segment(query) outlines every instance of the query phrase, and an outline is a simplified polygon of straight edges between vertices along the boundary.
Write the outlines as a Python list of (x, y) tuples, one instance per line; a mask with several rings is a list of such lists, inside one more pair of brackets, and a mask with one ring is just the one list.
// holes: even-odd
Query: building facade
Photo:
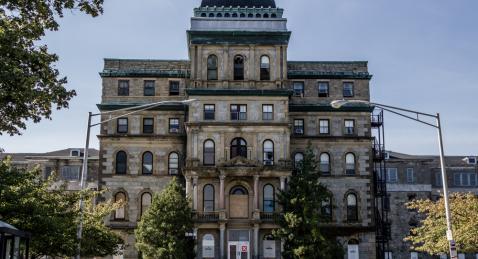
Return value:
[(106, 119), (125, 114), (116, 110), (154, 102), (193, 100), (189, 105), (169, 103), (111, 121), (100, 129), (99, 185), (109, 190), (105, 198), (126, 201), (126, 206), (113, 214), (108, 220), (108, 225), (121, 233), (126, 241), (126, 248), (121, 258), (138, 258), (138, 253), (134, 247), (134, 230), (141, 215), (150, 205), (152, 194), (160, 191), (175, 175), (183, 180), (187, 195), (191, 197), (194, 214), (197, 258), (281, 258), (281, 241), (272, 239), (271, 232), (276, 226), (273, 221), (281, 212), (276, 200), (276, 194), (286, 188), (295, 164), (301, 160), (308, 145), (312, 147), (320, 164), (321, 181), (334, 193), (329, 202), (324, 202), (324, 210), (331, 219), (323, 228), (333, 228), (346, 252), (344, 258), (376, 258), (376, 222), (374, 189), (371, 117), (372, 108), (362, 105), (349, 105), (336, 110), (331, 107), (331, 101), (339, 99), (370, 100), (369, 82), (371, 78), (366, 62), (288, 61), (287, 54), (291, 33), (287, 28), (287, 20), (283, 16), (284, 10), (276, 6), (273, 0), (250, 1), (244, 0), (203, 0), (191, 19), (191, 28), (187, 31), (189, 54), (189, 60), (140, 60), (106, 59), (104, 69), (100, 74), (103, 80), (102, 101), (97, 107), (103, 112), (110, 112), (101, 119)]
[[(410, 155), (393, 152), (389, 152), (386, 162), (387, 171), (383, 174), (387, 182), (389, 216), (391, 227), (391, 239), (388, 253), (390, 258), (408, 258), (415, 259), (448, 258), (444, 255), (435, 257), (414, 251), (410, 249), (410, 244), (402, 240), (409, 235), (411, 228), (418, 226), (420, 218), (417, 213), (406, 208), (406, 203), (416, 199), (427, 199), (438, 200), (441, 196), (443, 192), (441, 172), (440, 167), (440, 161), (438, 156), (424, 156)], [(465, 157), (453, 156), (448, 156), (446, 159), (447, 178), (448, 187), (450, 192), (462, 192), (478, 194), (477, 174), (478, 170), (476, 156)], [(474, 259), (478, 258), (478, 250), (476, 254), (459, 254), (459, 259)]]

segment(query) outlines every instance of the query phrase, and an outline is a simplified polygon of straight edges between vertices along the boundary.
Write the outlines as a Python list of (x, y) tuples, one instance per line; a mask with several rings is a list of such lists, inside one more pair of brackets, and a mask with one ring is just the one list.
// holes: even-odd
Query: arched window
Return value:
[(321, 203), (321, 213), (324, 218), (328, 220), (331, 220), (332, 218), (332, 197), (328, 196), (330, 197), (325, 198)]
[(244, 57), (240, 55), (234, 57), (234, 80), (244, 80)]
[(209, 166), (215, 165), (215, 143), (211, 140), (207, 140), (204, 142), (203, 155), (203, 164)]
[(270, 58), (267, 56), (262, 56), (260, 60), (260, 80), (270, 80)]
[(271, 13), (271, 18), (277, 18), (277, 16), (274, 12), (272, 15)]
[(235, 18), (239, 16), (238, 15), (237, 13), (233, 13), (232, 16), (233, 17)]
[(126, 152), (122, 151), (118, 151), (116, 155), (116, 167), (115, 165), (116, 170), (116, 174), (126, 174), (127, 172), (127, 156)]
[(331, 166), (330, 165), (330, 155), (327, 153), (323, 153), (320, 155), (319, 164), (320, 173), (324, 175), (329, 175), (330, 173)]
[(211, 55), (208, 57), (207, 64), (207, 79), (210, 80), (217, 80), (218, 78), (218, 60), (216, 55)]
[(266, 212), (271, 213), (275, 211), (275, 191), (273, 186), (269, 184), (268, 184), (264, 186), (263, 191), (263, 212)]
[(263, 161), (264, 165), (273, 165), (274, 163), (274, 143), (270, 140), (265, 140), (263, 144)]
[(152, 203), (152, 195), (150, 193), (146, 192), (147, 193), (143, 193), (141, 197), (141, 216), (148, 210)]
[(214, 13), (210, 13), (209, 16), (210, 17), (214, 17)]
[(245, 18), (247, 16), (243, 13), (241, 13), (240, 16), (241, 18)]
[[(126, 204), (123, 205), (123, 206), (115, 210), (115, 220), (124, 220), (125, 218), (125, 210)], [(127, 202), (125, 193), (121, 192), (119, 192), (115, 194), (114, 198), (115, 202), (119, 202), (123, 203)]]
[(231, 195), (248, 195), (248, 191), (242, 186), (236, 186), (232, 188), (230, 192)]
[(257, 15), (256, 13), (256, 18), (262, 18), (262, 15), (258, 13)]
[(346, 174), (349, 175), (355, 175), (356, 167), (356, 161), (355, 156), (353, 153), (349, 153), (347, 154), (346, 155)]
[(201, 17), (207, 17), (207, 14), (205, 13), (201, 13)]
[(269, 18), (269, 15), (267, 13), (263, 15), (263, 18)]
[(224, 17), (228, 18), (229, 16), (230, 18), (230, 13), (225, 13)]
[(172, 153), (170, 153), (168, 161), (168, 170), (170, 175), (175, 175), (179, 174), (179, 157), (178, 153), (174, 152)]
[(240, 138), (236, 138), (232, 140), (230, 150), (230, 158), (232, 159), (238, 156), (240, 156), (246, 158), (247, 158), (247, 143), (244, 139)]
[(294, 156), (294, 165), (297, 170), (299, 168), (301, 164), (304, 159), (304, 154), (302, 153), (296, 153)]
[(216, 16), (216, 17), (221, 18), (222, 17), (222, 13), (218, 13)]
[(358, 215), (357, 196), (354, 194), (352, 193), (347, 195), (347, 220), (350, 221), (357, 221), (358, 219)]
[(203, 190), (203, 202), (204, 212), (213, 212), (215, 208), (215, 191), (213, 186), (209, 184), (205, 186)]
[(142, 163), (142, 174), (145, 175), (149, 175), (153, 173), (153, 154), (150, 152), (146, 152), (143, 154)]
[(249, 13), (248, 16), (248, 18), (253, 18), (255, 16), (251, 13)]
[(213, 235), (211, 234), (207, 234), (203, 236), (202, 241), (202, 247), (203, 253), (202, 251), (203, 257), (214, 257), (215, 251), (215, 240)]

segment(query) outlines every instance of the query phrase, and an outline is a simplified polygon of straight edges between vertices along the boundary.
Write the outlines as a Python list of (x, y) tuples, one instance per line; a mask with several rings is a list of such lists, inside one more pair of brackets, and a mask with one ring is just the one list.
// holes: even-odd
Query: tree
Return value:
[(321, 214), (322, 202), (327, 200), (330, 196), (330, 193), (325, 186), (320, 183), (316, 164), (315, 156), (309, 145), (303, 160), (293, 174), (286, 190), (278, 193), (278, 202), (283, 208), (284, 214), (278, 221), (279, 228), (273, 232), (275, 237), (284, 241), (284, 250), (283, 254), (284, 258), (313, 258), (330, 259), (343, 257), (343, 252), (341, 247), (336, 240), (334, 236), (326, 234), (319, 224), (328, 220), (325, 216)]
[(58, 60), (58, 55), (50, 54), (46, 45), (42, 45), (38, 43), (42, 38), (47, 30), (52, 31), (58, 30), (59, 25), (55, 19), (63, 17), (63, 11), (76, 9), (95, 17), (102, 13), (103, 0), (0, 0), (0, 119), (0, 135), (7, 133), (11, 135), (20, 134), (20, 129), (26, 129), (26, 121), (31, 120), (35, 123), (39, 122), (42, 118), (51, 119), (52, 108), (55, 104), (57, 109), (68, 108), (68, 103), (76, 94), (74, 90), (65, 90), (66, 77), (60, 77), (60, 72), (53, 66)]
[(70, 257), (76, 255), (77, 243), (76, 232), (79, 220), (79, 201), (81, 194), (86, 198), (84, 220), (84, 232), (82, 246), (82, 256), (105, 256), (118, 253), (123, 241), (118, 235), (106, 228), (103, 221), (104, 217), (122, 205), (111, 202), (107, 202), (93, 205), (93, 199), (101, 193), (94, 191), (74, 192), (66, 191), (64, 185), (53, 189), (54, 175), (47, 180), (43, 180), (38, 168), (33, 170), (19, 169), (12, 166), (8, 158), (0, 162), (0, 219), (32, 234), (32, 238), (30, 246), (32, 258), (40, 258), (45, 256), (58, 257)]
[(135, 232), (136, 238), (136, 246), (145, 259), (154, 258), (166, 258), (183, 259), (194, 258), (192, 241), (186, 237), (186, 233), (193, 229), (192, 212), (188, 200), (185, 196), (183, 189), (174, 178), (160, 194), (155, 194), (150, 208), (142, 217)]
[[(412, 249), (418, 251), (436, 255), (449, 252), (449, 245), (446, 236), (447, 227), (446, 222), (444, 202), (443, 198), (438, 201), (424, 200), (416, 200), (407, 204), (408, 208), (417, 211), (421, 217), (419, 226), (412, 229), (411, 235), (404, 239), (412, 243)], [(476, 253), (478, 250), (478, 197), (470, 193), (456, 193), (450, 196), (450, 202), (452, 217), (452, 221), (454, 236), (458, 250), (463, 253)]]

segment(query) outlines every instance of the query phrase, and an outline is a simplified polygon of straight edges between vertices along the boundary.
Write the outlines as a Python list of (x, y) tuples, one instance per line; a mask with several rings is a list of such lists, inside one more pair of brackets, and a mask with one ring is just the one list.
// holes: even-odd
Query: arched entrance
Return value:
[(231, 189), (229, 197), (229, 217), (232, 218), (249, 218), (249, 198), (247, 189), (242, 186), (236, 186)]

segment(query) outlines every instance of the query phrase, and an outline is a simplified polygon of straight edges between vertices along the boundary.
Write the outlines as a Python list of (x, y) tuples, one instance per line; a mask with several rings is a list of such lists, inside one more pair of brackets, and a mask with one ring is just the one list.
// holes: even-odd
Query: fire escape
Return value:
[(371, 113), (371, 124), (373, 140), (372, 152), (373, 160), (373, 177), (374, 181), (375, 211), (376, 241), (377, 259), (385, 259), (385, 254), (389, 249), (388, 245), (390, 238), (390, 222), (388, 221), (389, 205), (389, 198), (387, 194), (386, 179), (386, 151), (385, 147), (384, 114), (383, 110), (377, 110)]

